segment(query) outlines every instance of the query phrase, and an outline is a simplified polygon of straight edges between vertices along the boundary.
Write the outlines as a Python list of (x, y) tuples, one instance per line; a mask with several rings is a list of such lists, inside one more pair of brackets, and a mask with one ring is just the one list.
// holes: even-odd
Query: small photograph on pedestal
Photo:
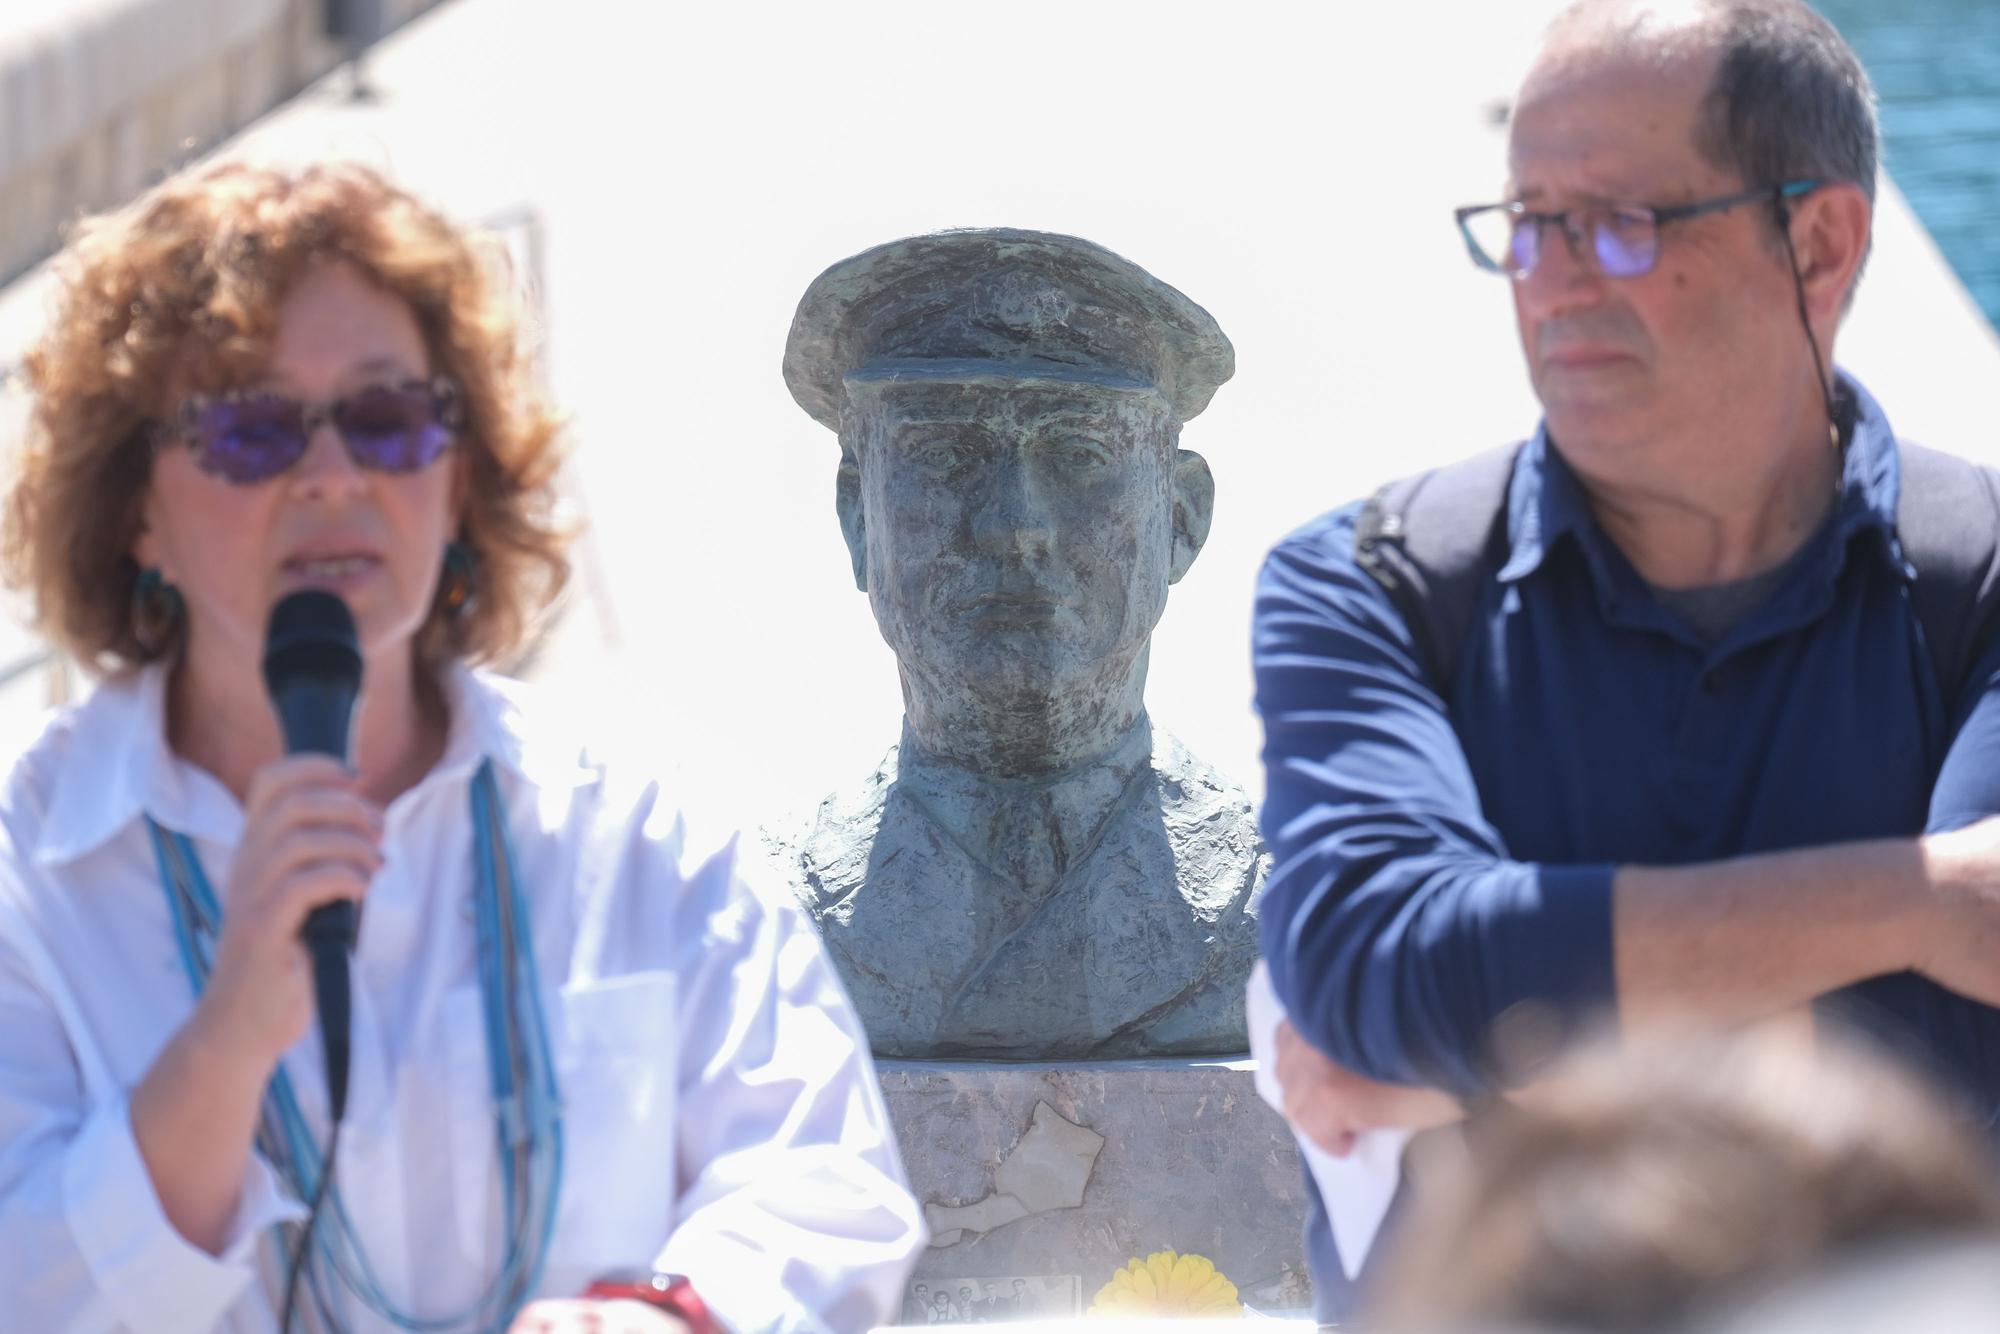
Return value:
[(1076, 1317), (1083, 1313), (1081, 1279), (1078, 1275), (923, 1278), (907, 1285), (901, 1325), (1003, 1323), (1021, 1320)]

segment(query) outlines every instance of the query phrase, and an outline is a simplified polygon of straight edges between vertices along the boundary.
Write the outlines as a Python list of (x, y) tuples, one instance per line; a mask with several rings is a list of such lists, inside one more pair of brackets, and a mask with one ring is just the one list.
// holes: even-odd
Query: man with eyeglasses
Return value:
[[(1982, 620), (1999, 583), (1993, 474), (1898, 443), (1881, 408), (1831, 361), (1837, 330), (1869, 247), (1877, 142), (1872, 93), (1854, 54), (1823, 19), (1793, 0), (1721, 0), (1664, 8), (1582, 2), (1556, 20), (1512, 110), (1507, 200), (1458, 212), (1473, 261), (1511, 282), (1522, 346), (1545, 419), (1520, 448), (1460, 464), (1310, 524), (1278, 545), (1259, 580), (1254, 649), (1268, 773), (1263, 827), (1275, 859), (1261, 918), (1264, 955), (1287, 1013), (1275, 1064), (1295, 1129), (1338, 1153), (1375, 1128), (1435, 1124), (1531, 1078), (1536, 1061), (1596, 1017), (1638, 1030), (1666, 1020), (1748, 1024), (1811, 1004), (1869, 1026), (1954, 1085), (1981, 1119), (2000, 1109), (2000, 877), (2000, 750), (2000, 664)], [(1322, 1318), (1342, 1317), (1354, 1301), (1317, 1200), (1307, 1239)]]

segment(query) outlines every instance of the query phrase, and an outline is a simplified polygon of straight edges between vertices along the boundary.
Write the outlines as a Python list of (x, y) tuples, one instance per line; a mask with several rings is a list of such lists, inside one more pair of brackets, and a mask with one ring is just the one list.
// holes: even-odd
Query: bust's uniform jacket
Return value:
[[(864, 1330), (897, 1310), (902, 1280), (923, 1241), (859, 1025), (810, 927), (786, 897), (746, 882), (734, 839), (703, 843), (654, 785), (627, 782), (572, 744), (530, 730), (537, 704), (491, 676), (455, 668), (445, 675), (452, 730), (441, 762), (387, 809), (383, 867), (366, 896), (354, 965), (353, 1068), (337, 1180), (389, 1298), (422, 1314), (461, 1309), (497, 1264), (502, 1203), (474, 946), (471, 781), (482, 760), (492, 760), (520, 867), (562, 1101), (565, 1157), (556, 1225), (538, 1296), (576, 1296), (592, 1278), (621, 1265), (685, 1272), (720, 1319), (734, 1330)], [(189, 837), (219, 895), (243, 824), (239, 805), (211, 776), (174, 756), (164, 742), (162, 668), (108, 683), (57, 719), (13, 768), (0, 799), (0, 1326), (72, 1334), (271, 1334), (281, 1282), (270, 1225), (305, 1214), (254, 1153), (228, 1244), (217, 1257), (189, 1245), (165, 1218), (132, 1138), (127, 1097), (194, 1005), (143, 816)], [(314, 1134), (325, 1143), (325, 1088), (316, 1026), (284, 1060)], [(355, 1331), (389, 1328), (350, 1302)]]
[(807, 829), (772, 841), (865, 1020), (876, 1053), (881, 1056), (1058, 1059), (1231, 1054), (1245, 1051), (1244, 984), (1256, 954), (1255, 902), (1265, 864), (1252, 812), (1240, 792), (1172, 738), (1142, 722), (1113, 753), (1054, 784), (987, 780), (926, 756), (908, 732), (862, 787), (827, 799)]
[[(2000, 808), (2000, 644), (1977, 655), (1959, 698), (1944, 699), (1907, 591), (1913, 576), (1896, 533), (1899, 445), (1882, 411), (1854, 380), (1842, 378), (1858, 407), (1835, 507), (1768, 600), (1710, 646), (1661, 604), (1595, 523), (1580, 484), (1544, 431), (1521, 448), (1509, 487), (1506, 561), (1480, 595), (1453, 677), (1442, 694), (1427, 679), (1409, 629), (1382, 586), (1354, 562), (1355, 505), (1331, 513), (1290, 535), (1270, 554), (1259, 580), (1252, 636), (1258, 707), (1266, 727), (1264, 829), (1275, 861), (1261, 916), (1261, 941), (1277, 989), (1301, 1035), (1344, 1065), (1376, 1078), (1475, 1094), (1493, 1087), (1487, 1040), (1497, 1018), (1527, 1002), (1574, 1022), (1613, 1006), (1611, 885), (1618, 864), (1686, 865), (1753, 853), (1954, 828)], [(2000, 1113), (2000, 1014), (1910, 973), (1871, 980), (1821, 1002), (1852, 1020), (1894, 1033), (1966, 1093), (1983, 1119)], [(1324, 1226), (1313, 1228), (1315, 1280), (1339, 1284)]]

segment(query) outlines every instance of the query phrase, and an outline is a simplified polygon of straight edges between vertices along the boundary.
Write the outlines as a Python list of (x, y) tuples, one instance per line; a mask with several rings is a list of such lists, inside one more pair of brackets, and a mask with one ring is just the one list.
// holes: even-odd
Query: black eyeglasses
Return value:
[(1616, 279), (1642, 276), (1654, 268), (1658, 258), (1660, 228), (1666, 224), (1763, 201), (1781, 204), (1820, 187), (1818, 180), (1799, 180), (1777, 185), (1763, 186), (1705, 200), (1669, 206), (1595, 205), (1554, 212), (1536, 212), (1520, 202), (1460, 207), (1454, 214), (1471, 258), (1479, 268), (1512, 278), (1523, 278), (1532, 272), (1541, 258), (1543, 233), (1548, 225), (1559, 226), (1573, 257), (1584, 263), (1586, 252), (1600, 273)]
[(312, 435), (323, 422), (331, 422), (356, 466), (391, 473), (411, 473), (431, 464), (451, 446), (464, 420), (460, 393), (455, 383), (446, 377), (370, 386), (336, 399), (311, 404), (266, 391), (238, 391), (213, 396), (197, 395), (181, 404), (174, 423), (156, 428), (154, 447), (182, 440), (193, 449), (198, 468), (235, 484), (248, 485), (275, 477), (296, 464), (307, 453)]

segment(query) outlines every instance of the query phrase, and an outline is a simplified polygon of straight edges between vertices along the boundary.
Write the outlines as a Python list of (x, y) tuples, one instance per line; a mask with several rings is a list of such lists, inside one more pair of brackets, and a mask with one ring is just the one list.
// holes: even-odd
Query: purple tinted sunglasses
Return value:
[(443, 376), (367, 387), (338, 398), (311, 404), (262, 390), (193, 396), (181, 404), (173, 424), (158, 427), (154, 447), (178, 440), (190, 445), (199, 468), (234, 484), (248, 485), (275, 477), (296, 464), (306, 453), (312, 436), (322, 422), (331, 422), (353, 462), (359, 467), (390, 473), (412, 473), (434, 462), (450, 447), (463, 423), (463, 406), (457, 384)]

